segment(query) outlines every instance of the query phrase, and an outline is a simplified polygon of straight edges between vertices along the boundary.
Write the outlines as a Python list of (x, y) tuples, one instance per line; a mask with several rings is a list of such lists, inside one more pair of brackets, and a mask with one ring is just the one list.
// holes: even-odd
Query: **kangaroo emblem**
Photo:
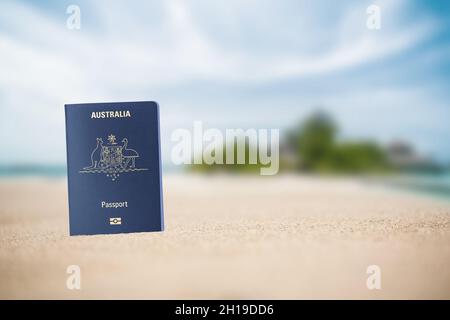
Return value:
[(91, 166), (83, 168), (85, 170), (98, 168), (102, 159), (102, 148), (103, 142), (102, 138), (97, 138), (97, 144), (94, 150), (92, 151), (91, 156)]

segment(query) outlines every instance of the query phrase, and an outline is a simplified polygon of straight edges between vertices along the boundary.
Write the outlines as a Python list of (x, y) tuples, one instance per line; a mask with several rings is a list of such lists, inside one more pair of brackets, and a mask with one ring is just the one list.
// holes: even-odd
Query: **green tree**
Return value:
[(333, 166), (336, 171), (350, 173), (375, 172), (380, 172), (388, 170), (388, 166), (384, 152), (375, 143), (369, 142), (347, 142), (339, 145), (335, 146), (333, 154)]
[(316, 172), (351, 173), (374, 172), (384, 171), (388, 169), (386, 158), (382, 149), (374, 143), (370, 142), (344, 142), (338, 143), (336, 138), (338, 131), (338, 127), (331, 117), (324, 112), (320, 111), (313, 114), (305, 120), (295, 132), (291, 134), (290, 145), (294, 145), (297, 154), (300, 160), (300, 170)]
[(308, 171), (315, 171), (321, 169), (326, 170), (331, 164), (330, 158), (331, 159), (335, 142), (335, 138), (337, 131), (337, 127), (331, 117), (323, 112), (316, 112), (305, 121), (297, 132), (296, 143), (296, 147), (298, 155), (300, 158), (301, 168)]

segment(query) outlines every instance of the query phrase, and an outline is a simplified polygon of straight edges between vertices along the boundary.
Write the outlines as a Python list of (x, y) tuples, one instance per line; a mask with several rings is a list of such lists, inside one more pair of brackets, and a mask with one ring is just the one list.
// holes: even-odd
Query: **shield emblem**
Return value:
[(122, 165), (123, 156), (122, 155), (122, 146), (114, 145), (116, 146), (103, 146), (103, 161), (107, 168), (108, 167), (117, 167)]

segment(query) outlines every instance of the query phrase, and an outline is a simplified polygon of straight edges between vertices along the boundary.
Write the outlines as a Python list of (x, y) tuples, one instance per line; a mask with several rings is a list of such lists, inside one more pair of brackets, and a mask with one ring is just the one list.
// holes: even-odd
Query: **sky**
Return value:
[[(64, 103), (152, 100), (160, 103), (163, 159), (167, 163), (170, 159), (170, 135), (175, 128), (192, 128), (194, 120), (202, 120), (206, 127), (231, 128), (289, 128), (318, 108), (328, 111), (340, 125), (342, 139), (373, 139), (384, 145), (397, 139), (411, 142), (419, 151), (445, 163), (450, 163), (450, 91), (450, 5), (443, 1), (280, 1), (253, 0), (201, 1), (180, 0), (170, 1), (17, 1), (1, 0), (0, 5), (0, 148), (0, 164), (65, 164)], [(373, 3), (381, 8), (381, 28), (375, 31), (367, 28), (367, 9)], [(81, 29), (67, 29), (67, 6), (79, 5), (81, 16)]]

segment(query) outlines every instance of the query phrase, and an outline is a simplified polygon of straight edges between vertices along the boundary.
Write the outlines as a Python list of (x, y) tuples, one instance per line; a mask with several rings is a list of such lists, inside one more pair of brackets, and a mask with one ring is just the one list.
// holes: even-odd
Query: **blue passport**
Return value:
[(163, 212), (159, 121), (159, 108), (156, 102), (141, 102), (94, 103), (88, 104), (65, 104), (69, 208), (70, 235), (84, 235), (160, 231), (164, 229)]

